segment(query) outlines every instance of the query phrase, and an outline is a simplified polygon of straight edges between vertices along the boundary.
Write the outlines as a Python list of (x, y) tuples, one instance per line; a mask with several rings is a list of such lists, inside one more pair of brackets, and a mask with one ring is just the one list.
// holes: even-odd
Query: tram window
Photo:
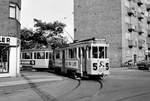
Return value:
[(69, 58), (73, 58), (73, 50), (71, 49), (69, 49)]
[(81, 50), (79, 46), (78, 51), (78, 56), (80, 59), (81, 55)]
[(35, 51), (34, 54), (34, 59), (37, 59), (37, 56)]
[(46, 59), (48, 59), (48, 52), (46, 52)]
[(77, 51), (76, 48), (72, 48), (74, 49), (69, 49), (69, 58), (76, 58)]
[(105, 47), (105, 58), (109, 58), (107, 56), (107, 47)]
[(93, 48), (92, 46), (92, 52), (93, 58), (98, 58), (98, 48), (94, 46)]
[(56, 59), (60, 59), (60, 52), (58, 50), (56, 53)]
[(32, 53), (31, 52), (29, 53), (22, 53), (22, 59), (32, 59)]
[(91, 47), (88, 47), (88, 58), (91, 58)]
[(45, 52), (37, 52), (37, 59), (45, 59)]
[(82, 48), (82, 56), (84, 59), (86, 54), (84, 48), (82, 46), (81, 50)]
[(76, 48), (73, 48), (73, 58), (76, 58), (77, 50)]
[(53, 53), (49, 52), (49, 59), (52, 59), (52, 54)]
[(99, 47), (99, 58), (104, 58), (104, 47)]

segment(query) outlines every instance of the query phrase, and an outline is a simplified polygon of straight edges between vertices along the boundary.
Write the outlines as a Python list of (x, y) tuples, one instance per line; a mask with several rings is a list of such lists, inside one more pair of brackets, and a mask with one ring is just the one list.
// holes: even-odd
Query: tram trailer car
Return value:
[(53, 51), (50, 49), (25, 49), (27, 50), (22, 50), (21, 52), (20, 61), (20, 65), (21, 69), (29, 69), (44, 70), (49, 69), (53, 67), (52, 65), (53, 61), (52, 63), (53, 59)]
[(92, 38), (93, 39), (89, 39), (73, 43), (68, 46), (63, 48), (59, 48), (54, 51), (54, 69), (56, 72), (60, 72), (66, 74), (73, 74), (75, 78), (79, 76), (82, 77), (88, 76), (89, 77), (94, 76), (98, 77), (102, 77), (106, 75), (109, 75), (109, 70), (110, 68), (108, 54), (108, 50), (109, 44), (106, 43), (106, 40), (102, 39), (98, 39)]

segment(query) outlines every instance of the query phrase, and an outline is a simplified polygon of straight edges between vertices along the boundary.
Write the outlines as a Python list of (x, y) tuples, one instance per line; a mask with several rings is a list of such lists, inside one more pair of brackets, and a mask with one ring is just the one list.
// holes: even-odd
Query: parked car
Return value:
[(138, 69), (143, 70), (149, 70), (150, 68), (150, 61), (146, 60), (141, 60), (143, 61), (139, 61), (137, 64)]

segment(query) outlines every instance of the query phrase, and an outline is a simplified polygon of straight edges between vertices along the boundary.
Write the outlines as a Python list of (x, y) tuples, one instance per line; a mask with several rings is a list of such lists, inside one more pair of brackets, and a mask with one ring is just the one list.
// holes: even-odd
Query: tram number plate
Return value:
[[(97, 63), (93, 63), (93, 70), (95, 70), (95, 72), (98, 68), (98, 64)], [(99, 66), (99, 68), (103, 68), (105, 66), (103, 61), (100, 61)]]

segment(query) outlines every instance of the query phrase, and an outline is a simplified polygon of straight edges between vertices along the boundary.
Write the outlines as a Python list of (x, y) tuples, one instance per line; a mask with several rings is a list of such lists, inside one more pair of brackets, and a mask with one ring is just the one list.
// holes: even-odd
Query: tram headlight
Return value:
[(106, 63), (106, 70), (109, 70), (109, 63)]

